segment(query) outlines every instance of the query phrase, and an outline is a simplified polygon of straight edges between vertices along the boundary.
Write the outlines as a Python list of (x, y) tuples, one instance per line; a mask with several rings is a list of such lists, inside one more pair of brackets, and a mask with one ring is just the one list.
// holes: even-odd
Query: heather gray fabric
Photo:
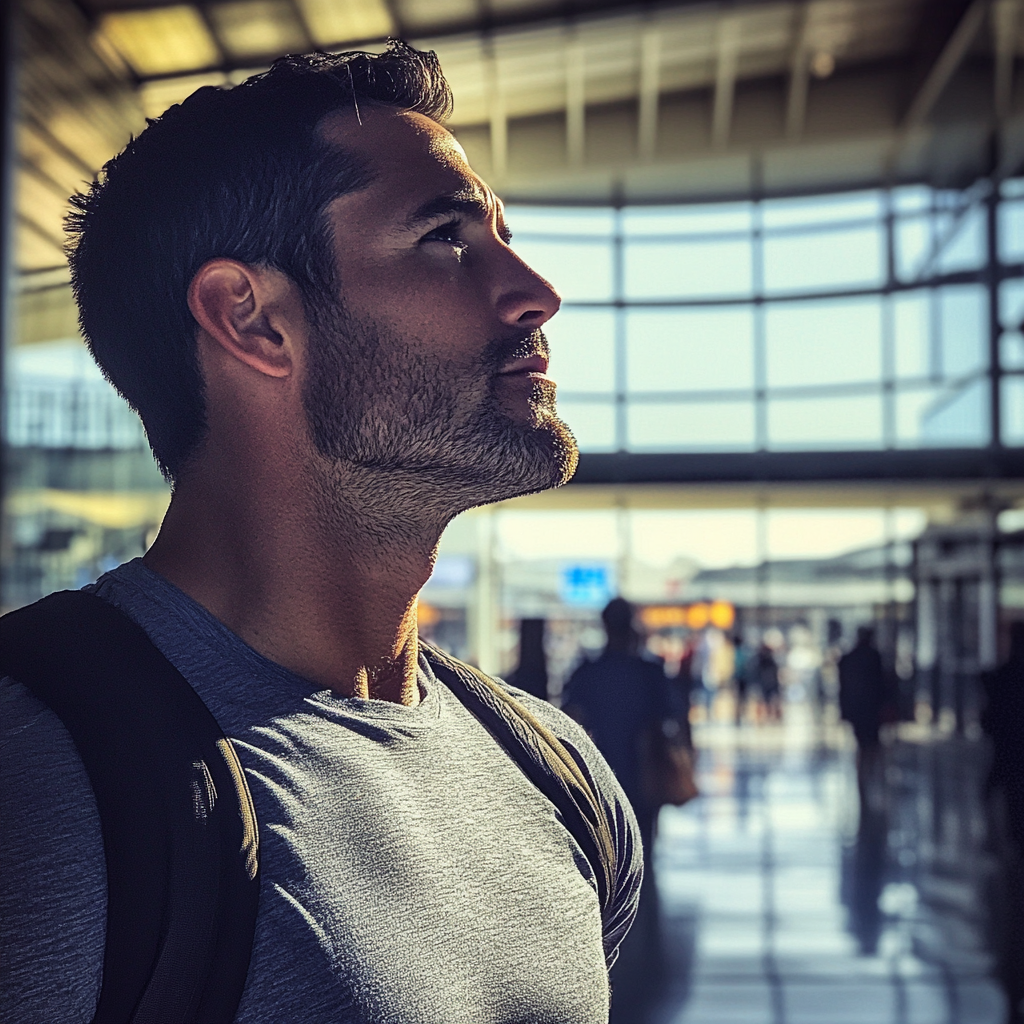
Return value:
[[(338, 698), (261, 657), (189, 598), (136, 560), (108, 573), (95, 588), (137, 621), (201, 696), (235, 744), (249, 780), (261, 830), (262, 886), (252, 964), (236, 1021), (299, 1024), (427, 1024), (561, 1024), (605, 1022), (608, 996), (599, 907), (589, 865), (547, 801), (422, 660), (420, 705), (412, 709), (381, 701)], [(106, 897), (102, 840), (94, 798), (70, 737), (55, 715), (14, 681), (4, 680), (0, 686), (0, 1015), (5, 1024), (77, 1024), (92, 1019), (101, 980)], [(627, 866), (621, 898), (634, 903), (642, 864), (635, 821), (610, 771), (580, 728), (547, 704), (513, 690), (565, 742), (581, 754), (602, 798), (613, 807), (618, 855)]]

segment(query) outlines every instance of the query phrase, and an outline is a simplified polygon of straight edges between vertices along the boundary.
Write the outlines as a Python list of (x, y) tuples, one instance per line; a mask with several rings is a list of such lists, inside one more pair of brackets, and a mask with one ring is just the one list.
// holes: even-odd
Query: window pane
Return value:
[(1024, 279), (1019, 278), (1003, 282), (999, 287), (999, 310), (1000, 322), (1003, 327), (1010, 329), (1018, 329), (1024, 321)]
[(614, 210), (608, 207), (576, 208), (509, 205), (505, 207), (505, 218), (512, 231), (518, 235), (539, 234), (611, 236), (614, 232), (615, 220)]
[(882, 193), (878, 191), (846, 193), (830, 196), (765, 201), (762, 205), (763, 224), (766, 228), (837, 222), (880, 217), (883, 213)]
[(1000, 204), (998, 216), (999, 250), (1000, 258), (1008, 262), (1016, 262), (1024, 260), (1024, 202), (1004, 202)]
[(986, 293), (981, 285), (956, 285), (940, 289), (938, 311), (940, 327), (942, 359), (942, 376), (947, 377), (956, 377), (988, 367), (988, 355)]
[(918, 185), (896, 187), (892, 191), (892, 202), (894, 210), (898, 212), (911, 212), (927, 210), (930, 206), (932, 196), (931, 189), (926, 186)]
[(755, 565), (759, 561), (757, 512), (753, 509), (717, 509), (708, 510), (630, 511), (630, 551), (639, 561), (654, 565), (667, 565), (680, 558), (697, 563), (702, 569), (731, 567), (741, 565)]
[(856, 382), (878, 379), (881, 374), (881, 300), (874, 296), (852, 299), (766, 304), (767, 369), (769, 387)]
[(145, 447), (145, 435), (140, 420), (103, 376), (84, 344), (75, 338), (8, 347), (6, 358), (5, 439), (16, 446), (80, 449), (129, 449)]
[(654, 391), (747, 388), (753, 388), (753, 313), (749, 306), (733, 308), (677, 310), (673, 311), (631, 311), (627, 316), (627, 388), (631, 391)]
[(631, 402), (627, 408), (629, 446), (630, 450), (711, 451), (752, 449), (754, 445), (755, 420), (753, 403), (722, 401), (718, 402)]
[(919, 291), (899, 293), (893, 296), (893, 324), (895, 343), (895, 371), (897, 377), (922, 377), (931, 374), (930, 293), (923, 290)]
[(881, 286), (884, 277), (883, 236), (878, 226), (843, 230), (832, 230), (796, 235), (766, 236), (764, 243), (764, 271), (766, 292), (773, 293), (837, 289), (842, 288)]
[(896, 418), (897, 440), (901, 447), (934, 446), (970, 446), (987, 444), (989, 439), (987, 381), (977, 380), (955, 388), (939, 386), (920, 389), (910, 389), (899, 392), (896, 397)]
[(747, 202), (673, 206), (635, 207), (623, 211), (623, 232), (626, 237), (652, 235), (721, 233), (739, 231), (750, 231), (752, 227), (752, 204)]
[(806, 449), (866, 447), (879, 447), (882, 442), (882, 403), (881, 394), (849, 397), (770, 400), (768, 406), (769, 447), (775, 449)]
[(771, 560), (794, 559), (829, 558), (858, 549), (879, 548), (887, 542), (886, 515), (882, 509), (766, 509), (766, 554)]
[(723, 297), (750, 295), (752, 288), (751, 242), (748, 237), (738, 239), (692, 242), (632, 242), (625, 245), (625, 289), (627, 297), (633, 299)]
[(602, 309), (577, 309), (569, 308), (560, 312), (544, 326), (544, 332), (549, 339), (551, 351), (550, 375), (557, 382), (559, 395), (569, 392), (613, 392), (615, 387), (614, 338), (615, 330), (614, 311)]
[(896, 275), (900, 280), (910, 282), (915, 280), (921, 271), (932, 247), (932, 221), (927, 215), (909, 218), (900, 218), (894, 224), (895, 265)]
[(590, 402), (567, 399), (559, 399), (557, 405), (558, 415), (569, 425), (582, 451), (608, 451), (616, 449), (615, 424), (615, 408), (613, 402)]
[(1024, 377), (1014, 376), (1005, 378), (1001, 382), (1001, 428), (1003, 444), (1018, 446), (1024, 445)]
[(607, 301), (612, 298), (613, 284), (612, 251), (610, 242), (580, 242), (525, 239), (514, 243), (515, 252), (535, 271), (550, 282), (565, 301)]
[(954, 232), (945, 243), (937, 262), (937, 269), (942, 272), (952, 272), (977, 269), (984, 263), (986, 250), (985, 207), (974, 205), (963, 217), (954, 229), (952, 218), (941, 220), (938, 226), (939, 239), (945, 239), (949, 230)]
[(1000, 361), (1002, 369), (1024, 370), (1024, 335), (1019, 331), (1007, 331), (1000, 336)]

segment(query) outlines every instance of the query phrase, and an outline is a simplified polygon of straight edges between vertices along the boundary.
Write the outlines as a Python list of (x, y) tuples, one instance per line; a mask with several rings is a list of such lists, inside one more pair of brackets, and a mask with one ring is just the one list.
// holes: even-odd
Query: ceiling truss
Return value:
[[(272, 39), (268, 11), (279, 21), (280, 37), (305, 50), (337, 35), (336, 47), (379, 46), (390, 31), (437, 50), (457, 97), (453, 126), (479, 170), (510, 200), (654, 201), (726, 198), (759, 189), (775, 194), (909, 179), (962, 186), (986, 172), (993, 137), (1002, 156), (998, 173), (1014, 173), (1024, 158), (1024, 98), (1014, 65), (1024, 50), (1023, 0), (744, 0), (697, 4), (532, 0), (445, 0), (232, 0), (134, 5), (128, 0), (24, 0), (26, 15), (17, 191), (18, 263), (25, 271), (61, 267), (65, 202), (144, 122), (204, 83), (232, 83), (265, 66), (273, 53), (252, 50)], [(976, 95), (958, 121), (947, 111), (949, 97)], [(177, 27), (182, 39), (145, 36), (147, 24)], [(940, 35), (933, 32), (938, 5), (945, 14)]]

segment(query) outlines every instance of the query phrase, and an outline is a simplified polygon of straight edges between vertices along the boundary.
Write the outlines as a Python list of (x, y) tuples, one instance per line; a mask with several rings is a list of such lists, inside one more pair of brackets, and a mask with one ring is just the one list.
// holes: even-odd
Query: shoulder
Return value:
[(582, 726), (552, 704), (513, 685), (498, 677), (492, 677), (497, 683), (526, 708), (564, 744), (570, 747), (578, 760), (582, 757), (588, 766), (597, 765), (599, 775), (602, 766), (610, 772), (602, 756)]
[(566, 685), (570, 686), (574, 683), (584, 679), (591, 674), (600, 659), (588, 657), (587, 655), (583, 655), (575, 666), (570, 674)]
[(106, 919), (106, 877), (100, 821), (90, 782), (69, 733), (54, 712), (17, 681), (7, 678), (0, 679), (0, 842), (0, 943), (3, 977), (0, 986), (0, 1020), (90, 1021), (94, 1013), (101, 979)]
[(636, 912), (643, 871), (643, 851), (641, 834), (632, 808), (613, 772), (584, 729), (567, 715), (549, 703), (508, 684), (500, 679), (495, 679), (512, 696), (521, 703), (560, 740), (572, 756), (591, 786), (604, 811), (615, 847), (617, 884), (614, 905), (605, 911), (605, 946), (610, 965), (616, 957), (618, 945), (628, 930)]

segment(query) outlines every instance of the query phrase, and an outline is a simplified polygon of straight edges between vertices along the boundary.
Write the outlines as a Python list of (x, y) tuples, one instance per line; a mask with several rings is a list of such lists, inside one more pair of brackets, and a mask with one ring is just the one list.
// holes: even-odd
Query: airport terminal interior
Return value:
[[(616, 595), (633, 602), (645, 651), (662, 663), (692, 731), (699, 797), (661, 811), (652, 859), (654, 883), (613, 976), (613, 1020), (621, 1024), (994, 1024), (1024, 1020), (1024, 937), (1009, 908), (1022, 906), (1021, 862), (992, 776), (991, 671), (1009, 658), (1011, 627), (1024, 619), (1024, 3), (1016, 0), (24, 0), (9, 15), (5, 137), (2, 602), (5, 611), (90, 582), (151, 544), (170, 498), (138, 419), (97, 370), (79, 333), (62, 241), (68, 200), (151, 119), (204, 85), (235, 85), (289, 51), (381, 49), (392, 35), (437, 52), (456, 99), (449, 126), (505, 205), (514, 250), (561, 293), (562, 309), (547, 326), (560, 410), (582, 449), (577, 477), (563, 488), (467, 512), (450, 524), (418, 609), (421, 633), (488, 672), (528, 678), (556, 705), (573, 668), (602, 650), (601, 609)], [(838, 661), (869, 627), (889, 682), (880, 757), (866, 764), (838, 707)]]

